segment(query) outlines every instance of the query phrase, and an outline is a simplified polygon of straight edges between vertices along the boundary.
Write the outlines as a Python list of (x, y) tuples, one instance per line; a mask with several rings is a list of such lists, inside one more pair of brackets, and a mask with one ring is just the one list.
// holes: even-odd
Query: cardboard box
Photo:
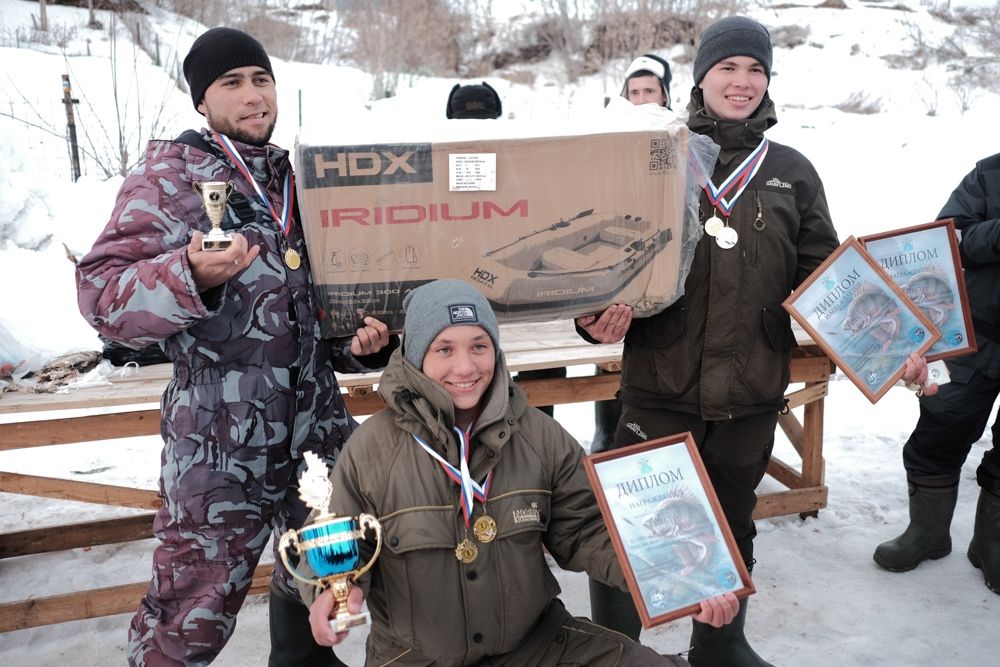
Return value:
[[(410, 290), (440, 277), (460, 278), (476, 285), (490, 301), (500, 322), (551, 320), (598, 312), (612, 303), (630, 303), (638, 316), (654, 314), (676, 300), (684, 286), (679, 282), (688, 131), (682, 123), (674, 121), (659, 129), (552, 136), (514, 136), (426, 142), (305, 143), (301, 135), (295, 151), (298, 195), (326, 336), (352, 334), (365, 314), (377, 317), (398, 331), (403, 325), (402, 299)], [(511, 121), (448, 121), (476, 133), (512, 134)]]

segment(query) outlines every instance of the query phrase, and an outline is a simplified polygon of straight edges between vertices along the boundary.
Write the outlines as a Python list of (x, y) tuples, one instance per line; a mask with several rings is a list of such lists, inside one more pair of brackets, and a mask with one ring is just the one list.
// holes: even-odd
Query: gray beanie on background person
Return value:
[(767, 29), (755, 20), (745, 17), (738, 16), (723, 18), (708, 26), (702, 33), (694, 62), (693, 71), (695, 85), (700, 84), (709, 70), (716, 64), (727, 57), (738, 56), (747, 56), (755, 59), (763, 65), (768, 81), (771, 76), (772, 54), (772, 45), (770, 35)]
[(499, 327), (494, 312), (486, 299), (476, 288), (465, 282), (457, 279), (439, 279), (423, 285), (406, 295), (403, 301), (405, 315), (403, 345), (404, 356), (417, 368), (422, 368), (423, 360), (430, 345), (439, 333), (446, 328), (455, 325), (472, 325), (482, 327), (489, 335), (499, 355)]

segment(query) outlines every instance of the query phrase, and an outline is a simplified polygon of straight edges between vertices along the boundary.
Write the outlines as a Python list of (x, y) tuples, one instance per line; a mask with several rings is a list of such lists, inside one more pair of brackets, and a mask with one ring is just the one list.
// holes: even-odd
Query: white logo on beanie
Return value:
[(475, 305), (471, 304), (455, 304), (449, 306), (449, 318), (452, 325), (474, 323), (478, 323), (478, 319)]

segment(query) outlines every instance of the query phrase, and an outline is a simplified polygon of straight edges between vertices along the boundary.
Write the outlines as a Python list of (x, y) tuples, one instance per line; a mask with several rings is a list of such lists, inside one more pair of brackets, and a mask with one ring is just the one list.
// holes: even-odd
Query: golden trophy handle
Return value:
[(359, 577), (370, 569), (379, 556), (382, 545), (382, 527), (377, 518), (369, 514), (362, 513), (357, 516), (359, 527), (359, 538), (363, 538), (366, 529), (370, 529), (375, 532), (376, 538), (376, 548), (372, 556), (364, 566), (350, 574), (352, 580)]
[(278, 551), (281, 559), (287, 571), (295, 578), (305, 583), (314, 585), (317, 584), (317, 580), (304, 577), (297, 570), (289, 561), (287, 556), (287, 552), (289, 548), (293, 549), (295, 554), (301, 557), (302, 553), (300, 547), (296, 530), (289, 530), (284, 533), (279, 540)]

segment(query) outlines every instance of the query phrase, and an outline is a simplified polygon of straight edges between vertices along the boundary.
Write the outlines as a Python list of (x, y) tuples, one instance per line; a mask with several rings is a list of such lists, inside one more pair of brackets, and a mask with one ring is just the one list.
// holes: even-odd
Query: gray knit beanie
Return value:
[(258, 66), (274, 76), (269, 57), (260, 42), (245, 32), (227, 27), (217, 27), (207, 31), (196, 39), (183, 62), (183, 72), (189, 86), (193, 103), (196, 109), (203, 100), (205, 92), (210, 85), (222, 75), (233, 69), (249, 66)]
[(405, 315), (403, 345), (404, 355), (416, 368), (422, 368), (424, 357), (431, 343), (442, 330), (452, 325), (472, 325), (481, 327), (488, 333), (499, 355), (499, 327), (493, 311), (487, 300), (478, 290), (467, 283), (456, 279), (440, 279), (420, 286), (405, 296), (403, 303)]
[(708, 26), (702, 33), (693, 68), (695, 86), (700, 84), (709, 70), (717, 63), (729, 56), (747, 56), (755, 59), (763, 65), (768, 81), (771, 77), (772, 47), (769, 31), (755, 20), (745, 17), (738, 16), (724, 18)]

